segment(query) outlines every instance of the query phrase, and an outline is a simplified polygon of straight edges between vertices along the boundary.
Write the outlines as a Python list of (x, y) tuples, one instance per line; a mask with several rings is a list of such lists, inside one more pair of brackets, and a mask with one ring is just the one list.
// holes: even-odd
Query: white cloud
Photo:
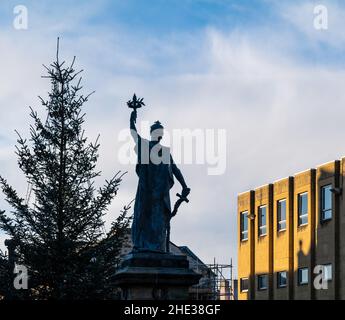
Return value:
[[(345, 10), (344, 6), (340, 4), (340, 2), (332, 0), (321, 1), (311, 1), (309, 0), (302, 3), (298, 2), (294, 4), (288, 3), (278, 4), (277, 6), (283, 18), (292, 26), (297, 29), (297, 31), (306, 36), (311, 46), (317, 51), (319, 45), (327, 45), (344, 51), (345, 35), (343, 31), (345, 26)], [(321, 17), (319, 9), (315, 14), (315, 8), (321, 5), (327, 9), (327, 16), (328, 26), (327, 30), (319, 30), (314, 27), (314, 21), (316, 17)]]

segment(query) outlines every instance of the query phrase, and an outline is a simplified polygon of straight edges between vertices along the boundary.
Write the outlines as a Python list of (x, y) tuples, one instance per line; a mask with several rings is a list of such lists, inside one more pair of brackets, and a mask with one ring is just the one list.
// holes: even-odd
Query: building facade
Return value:
[(333, 161), (295, 175), (238, 195), (238, 280), (239, 284), (238, 295), (240, 300), (254, 299), (277, 300), (345, 299), (345, 192), (343, 186), (345, 182), (345, 158)]

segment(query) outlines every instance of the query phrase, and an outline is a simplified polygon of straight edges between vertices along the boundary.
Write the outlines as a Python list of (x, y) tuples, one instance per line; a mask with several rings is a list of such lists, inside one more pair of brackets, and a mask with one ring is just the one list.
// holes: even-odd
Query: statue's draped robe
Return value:
[[(174, 183), (173, 176), (173, 168), (174, 164), (168, 148), (142, 138), (138, 136), (135, 149), (138, 156), (138, 162), (136, 166), (136, 172), (139, 178), (138, 186), (136, 195), (132, 228), (132, 238), (134, 250), (145, 251), (165, 251), (166, 239), (166, 232), (171, 213), (171, 208), (169, 192)], [(163, 156), (159, 159), (164, 159), (163, 163), (152, 163), (150, 156), (154, 151), (157, 155), (157, 149), (160, 149), (158, 157)]]

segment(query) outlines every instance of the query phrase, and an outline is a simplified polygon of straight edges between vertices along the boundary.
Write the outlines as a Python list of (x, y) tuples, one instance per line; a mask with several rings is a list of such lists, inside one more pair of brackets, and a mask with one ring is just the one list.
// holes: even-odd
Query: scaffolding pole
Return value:
[(213, 264), (208, 264), (207, 267), (209, 268), (211, 281), (210, 287), (211, 291), (208, 298), (212, 300), (233, 300), (236, 298), (234, 288), (233, 270), (232, 257), (229, 264), (220, 264), (216, 262), (216, 258), (214, 258)]

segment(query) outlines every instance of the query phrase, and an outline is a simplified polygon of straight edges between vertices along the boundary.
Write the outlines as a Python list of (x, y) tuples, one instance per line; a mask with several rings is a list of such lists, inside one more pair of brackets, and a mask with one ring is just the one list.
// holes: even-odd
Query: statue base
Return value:
[(186, 256), (166, 253), (140, 252), (132, 252), (126, 256), (121, 264), (120, 268), (113, 277), (114, 285), (121, 288), (122, 293), (121, 296), (122, 300), (185, 300), (189, 299), (189, 287), (198, 283), (201, 276), (189, 268), (189, 262)]

